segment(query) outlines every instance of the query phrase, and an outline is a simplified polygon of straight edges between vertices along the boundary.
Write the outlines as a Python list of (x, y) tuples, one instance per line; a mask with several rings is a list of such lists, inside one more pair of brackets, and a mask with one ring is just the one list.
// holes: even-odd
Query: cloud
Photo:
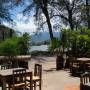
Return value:
[[(16, 25), (16, 29), (20, 31), (21, 32), (27, 32), (31, 33), (35, 32), (37, 27), (34, 23), (34, 17), (30, 17), (24, 16), (21, 14), (17, 14), (16, 21), (15, 19)], [(28, 20), (28, 22), (24, 22), (27, 20)]]
[(19, 22), (18, 24), (17, 22), (16, 29), (19, 30), (21, 32), (27, 32), (32, 33), (36, 31), (36, 27), (34, 23), (33, 22), (31, 23), (25, 23)]
[[(21, 32), (22, 33), (27, 32), (31, 34), (33, 34), (35, 31), (36, 33), (37, 27), (34, 22), (34, 17), (32, 16), (27, 17), (29, 16), (23, 16), (23, 14), (19, 13), (18, 13), (14, 19), (15, 24), (11, 24), (7, 22), (4, 22), (4, 25), (9, 26), (7, 27), (13, 28), (13, 29)], [(54, 27), (54, 26), (57, 22), (57, 20), (59, 24), (60, 24), (59, 20), (55, 18), (56, 19), (51, 20), (52, 27)], [(44, 30), (44, 31), (48, 31), (47, 23), (46, 25), (45, 23)], [(45, 19), (44, 15), (43, 17), (43, 21)], [(56, 28), (55, 27), (55, 30), (53, 29), (55, 32)], [(64, 25), (63, 27), (65, 27)], [(28, 20), (28, 21), (27, 22), (27, 20)], [(62, 23), (61, 22), (61, 24), (62, 24)], [(61, 26), (60, 25), (60, 27), (61, 27)], [(58, 30), (58, 29), (57, 28), (57, 30)], [(59, 30), (60, 30), (60, 29), (59, 28)]]
[(23, 21), (29, 18), (25, 16), (22, 15), (24, 14), (20, 14), (20, 13), (16, 15), (16, 19), (19, 21)]
[[(10, 23), (4, 22), (4, 26), (5, 25), (9, 27), (14, 28), (14, 29), (19, 31), (23, 33), (24, 32), (32, 33), (35, 32), (37, 27), (34, 23), (34, 18), (32, 17), (23, 16), (22, 14), (17, 14), (15, 20), (14, 18), (15, 25), (11, 25)], [(28, 20), (28, 22), (24, 22), (27, 20)]]

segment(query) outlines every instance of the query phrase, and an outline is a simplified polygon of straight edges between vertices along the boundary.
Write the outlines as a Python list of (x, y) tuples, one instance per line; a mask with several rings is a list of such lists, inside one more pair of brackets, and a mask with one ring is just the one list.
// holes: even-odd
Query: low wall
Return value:
[(31, 58), (31, 56), (29, 55), (19, 55), (21, 56), (17, 56), (13, 57), (12, 61), (10, 61), (10, 59), (6, 56), (0, 56), (0, 64), (2, 64), (12, 62), (13, 67), (14, 66), (18, 63), (18, 65), (19, 67), (28, 68), (28, 62)]

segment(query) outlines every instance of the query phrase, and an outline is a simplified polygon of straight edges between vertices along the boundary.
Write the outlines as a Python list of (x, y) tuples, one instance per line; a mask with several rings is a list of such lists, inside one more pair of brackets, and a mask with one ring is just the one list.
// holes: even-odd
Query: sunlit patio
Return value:
[[(70, 70), (66, 69), (61, 70), (57, 71), (56, 72), (56, 67), (55, 63), (56, 61), (56, 57), (33, 57), (29, 62), (29, 70), (32, 71), (34, 70), (34, 67), (35, 63), (38, 63), (42, 65), (43, 66), (42, 69), (43, 73), (42, 71), (42, 90), (80, 90), (80, 78), (78, 77), (73, 77), (70, 72)], [(1, 87), (0, 90), (2, 90)], [(36, 89), (39, 90), (39, 88)]]
[(71, 75), (69, 70), (65, 69), (57, 71), (56, 72), (56, 67), (55, 63), (56, 61), (56, 57), (39, 57), (35, 58), (32, 58), (30, 62), (30, 67), (29, 68), (31, 69), (35, 63), (41, 63), (43, 67), (43, 72), (42, 81), (43, 79), (42, 86), (42, 90), (76, 90), (77, 87), (77, 90), (81, 89), (80, 88), (79, 85), (80, 87), (80, 78), (78, 77), (74, 77)]
[(90, 0), (0, 0), (0, 90), (90, 90)]

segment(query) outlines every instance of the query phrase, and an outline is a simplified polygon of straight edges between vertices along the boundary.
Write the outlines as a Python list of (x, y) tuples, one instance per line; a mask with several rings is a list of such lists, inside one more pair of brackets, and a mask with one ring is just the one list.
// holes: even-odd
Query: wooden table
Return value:
[(83, 69), (85, 73), (85, 71), (87, 62), (88, 63), (90, 63), (90, 58), (77, 58), (77, 60), (82, 66), (83, 64)]
[(15, 56), (10, 60), (11, 59), (7, 56), (0, 56), (0, 64), (12, 63), (12, 66), (15, 67), (18, 65), (19, 67), (28, 68), (28, 61), (31, 60), (31, 55), (17, 55), (19, 56)]
[(90, 58), (77, 58), (78, 61), (85, 62), (90, 61)]
[[(3, 85), (2, 86), (3, 90), (6, 90), (6, 80), (9, 78), (13, 75), (13, 70), (22, 69), (24, 68), (14, 68), (12, 69), (0, 70), (0, 80), (1, 80)], [(28, 73), (31, 71), (29, 70), (25, 71)]]
[(85, 72), (88, 72), (90, 69), (90, 58), (86, 58), (82, 57), (83, 58), (76, 58), (75, 60), (71, 60), (70, 63), (70, 70), (73, 75), (75, 75), (73, 74), (79, 75)]
[[(25, 60), (26, 61), (31, 59), (31, 55), (17, 55), (19, 56), (14, 56), (14, 59), (23, 60)], [(7, 56), (0, 56), (0, 60), (3, 59), (1, 60), (8, 59), (10, 58)]]
[(17, 60), (17, 62), (19, 67), (27, 68), (28, 70), (28, 65), (29, 67), (28, 62), (31, 58), (31, 56), (29, 55), (20, 55), (22, 56), (18, 56), (14, 57), (13, 62), (14, 65)]

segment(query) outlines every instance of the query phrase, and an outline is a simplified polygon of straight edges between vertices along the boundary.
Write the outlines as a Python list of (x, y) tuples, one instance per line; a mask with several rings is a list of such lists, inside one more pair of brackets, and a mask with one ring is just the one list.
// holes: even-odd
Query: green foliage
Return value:
[(56, 48), (60, 47), (60, 40), (56, 38), (54, 38), (50, 43), (49, 50), (54, 50)]
[(60, 35), (60, 39), (56, 39), (52, 40), (50, 47), (53, 52), (54, 50), (57, 54), (61, 53), (62, 54), (67, 51), (68, 53), (70, 50), (71, 54), (76, 55), (80, 54), (83, 55), (89, 53), (90, 53), (90, 32), (89, 28), (88, 30), (84, 28), (77, 30), (73, 30), (73, 31), (69, 29), (63, 30), (59, 33), (62, 33)]
[(58, 38), (54, 38), (50, 43), (49, 50), (53, 55), (54, 53), (59, 55), (59, 53), (60, 55), (62, 51), (61, 50), (61, 43), (59, 39)]
[(66, 33), (66, 40), (64, 41), (67, 41), (63, 44), (65, 44), (65, 48), (67, 48), (67, 50), (72, 50), (70, 51), (74, 54), (85, 54), (89, 52), (90, 52), (90, 30), (82, 29), (80, 29), (76, 31), (66, 30), (63, 31)]
[(21, 55), (22, 54), (23, 55), (28, 54), (29, 50), (29, 35), (26, 33), (24, 33), (23, 36), (11, 38), (10, 39), (6, 39), (6, 40), (1, 42), (0, 45), (0, 55), (10, 56)]
[(0, 43), (0, 55), (10, 56), (14, 56), (18, 54), (17, 48), (18, 50), (17, 44), (18, 38), (11, 38), (13, 39), (8, 39)]
[(24, 33), (22, 37), (19, 38), (18, 44), (19, 54), (23, 54), (24, 55), (28, 54), (29, 50), (29, 45), (30, 37), (28, 33)]

